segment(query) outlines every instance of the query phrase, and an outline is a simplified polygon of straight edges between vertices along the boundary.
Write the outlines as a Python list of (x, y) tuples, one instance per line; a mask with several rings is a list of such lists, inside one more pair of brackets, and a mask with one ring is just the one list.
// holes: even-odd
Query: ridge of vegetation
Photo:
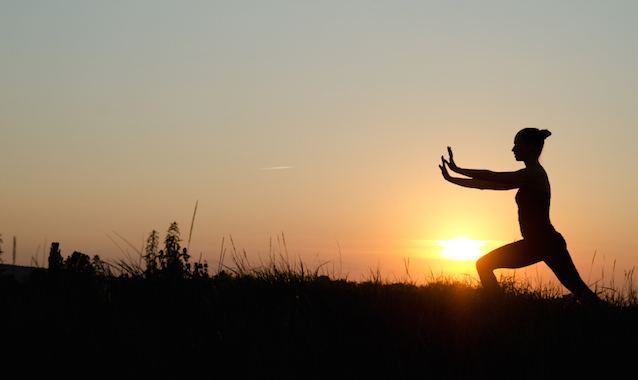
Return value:
[[(159, 234), (152, 231), (138, 257), (108, 263), (75, 251), (64, 260), (57, 242), (51, 245), (48, 271), (35, 271), (28, 282), (19, 282), (7, 275), (0, 276), (0, 304), (4, 341), (10, 343), (9, 362), (29, 356), (34, 364), (30, 370), (44, 374), (74, 374), (103, 378), (170, 376), (184, 378), (204, 377), (331, 378), (362, 377), (385, 378), (480, 378), (505, 375), (517, 378), (603, 373), (607, 376), (627, 371), (632, 362), (622, 360), (637, 354), (633, 343), (638, 337), (638, 309), (634, 291), (601, 293), (604, 303), (583, 303), (565, 296), (552, 287), (534, 287), (513, 277), (501, 278), (504, 292), (498, 295), (486, 293), (469, 278), (437, 277), (418, 285), (408, 277), (390, 283), (372, 270), (368, 280), (356, 282), (326, 274), (321, 265), (313, 269), (288, 259), (283, 234), (276, 250), (271, 247), (268, 258), (256, 266), (249, 263), (245, 252), (238, 253), (231, 238), (230, 253), (222, 246), (218, 268), (212, 274), (207, 263), (191, 263), (187, 249), (182, 248), (177, 223), (172, 223), (164, 240), (164, 249), (159, 250)], [(224, 265), (227, 252), (233, 265)]]

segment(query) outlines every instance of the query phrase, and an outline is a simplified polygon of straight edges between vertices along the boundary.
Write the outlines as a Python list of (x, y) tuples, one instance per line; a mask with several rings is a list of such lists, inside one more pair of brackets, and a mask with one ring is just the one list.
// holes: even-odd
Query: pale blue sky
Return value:
[(18, 237), (18, 263), (27, 264), (43, 241), (59, 241), (64, 255), (76, 250), (109, 258), (121, 254), (108, 237), (114, 230), (139, 244), (152, 228), (163, 232), (176, 220), (186, 236), (195, 201), (200, 200), (191, 250), (210, 261), (216, 260), (222, 237), (230, 234), (250, 255), (268, 251), (268, 239), (284, 231), (290, 250), (310, 259), (335, 260), (338, 243), (354, 274), (381, 263), (383, 270), (401, 271), (405, 255), (420, 268), (445, 266), (417, 242), (447, 239), (462, 235), (481, 240), (511, 241), (519, 238), (513, 192), (483, 192), (457, 188), (442, 181), (437, 165), (447, 145), (453, 146), (459, 165), (497, 170), (518, 169), (510, 151), (515, 132), (529, 125), (553, 131), (542, 157), (553, 187), (552, 221), (566, 238), (579, 269), (587, 271), (594, 252), (624, 269), (635, 266), (638, 246), (633, 238), (638, 220), (638, 202), (635, 198), (638, 126), (635, 108), (638, 98), (637, 3), (630, 1), (481, 1), (138, 1), (4, 1), (0, 6), (0, 229), (7, 252), (13, 235)]

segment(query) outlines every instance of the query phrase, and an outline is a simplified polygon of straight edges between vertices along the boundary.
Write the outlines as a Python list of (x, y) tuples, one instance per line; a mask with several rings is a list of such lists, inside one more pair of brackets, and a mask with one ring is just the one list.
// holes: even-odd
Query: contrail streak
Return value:
[(294, 167), (292, 166), (281, 166), (277, 167), (271, 167), (261, 168), (258, 170), (274, 170), (289, 169)]

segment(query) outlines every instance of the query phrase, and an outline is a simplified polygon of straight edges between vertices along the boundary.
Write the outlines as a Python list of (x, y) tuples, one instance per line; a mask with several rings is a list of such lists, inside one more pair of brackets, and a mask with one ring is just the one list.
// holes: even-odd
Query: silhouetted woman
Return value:
[[(507, 190), (519, 188), (515, 198), (518, 205), (519, 223), (523, 239), (496, 249), (480, 258), (475, 264), (483, 287), (489, 290), (498, 290), (499, 286), (493, 271), (498, 268), (518, 268), (544, 261), (556, 275), (562, 284), (578, 298), (597, 298), (582, 280), (577, 271), (567, 250), (564, 238), (553, 227), (549, 218), (550, 186), (547, 174), (539, 162), (539, 157), (544, 145), (544, 140), (552, 134), (547, 130), (539, 130), (535, 128), (525, 128), (517, 133), (512, 150), (517, 161), (523, 161), (526, 168), (513, 172), (498, 172), (460, 168), (455, 164), (451, 148), (448, 147), (449, 161), (442, 157), (440, 168), (444, 177), (448, 181), (461, 186), (480, 189)], [(469, 178), (454, 178), (449, 175), (448, 169)]]

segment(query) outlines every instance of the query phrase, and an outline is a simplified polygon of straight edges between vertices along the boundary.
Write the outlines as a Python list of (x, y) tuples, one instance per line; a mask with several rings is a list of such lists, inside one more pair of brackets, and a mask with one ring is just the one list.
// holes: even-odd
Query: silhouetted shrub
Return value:
[(89, 276), (95, 273), (93, 266), (92, 266), (90, 257), (88, 255), (75, 251), (74, 250), (73, 254), (66, 259), (63, 264), (63, 270), (68, 273), (73, 273), (73, 274)]

